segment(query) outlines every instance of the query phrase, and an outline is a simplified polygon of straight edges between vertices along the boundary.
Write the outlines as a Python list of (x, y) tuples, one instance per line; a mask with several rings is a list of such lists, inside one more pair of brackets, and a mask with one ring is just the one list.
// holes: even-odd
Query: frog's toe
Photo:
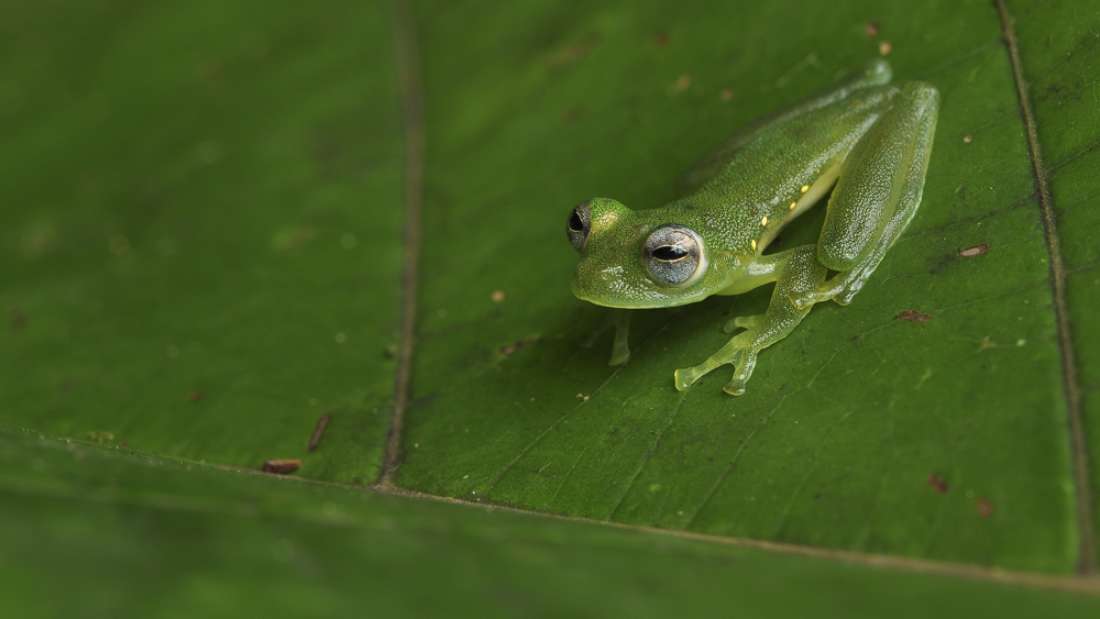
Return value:
[(823, 299), (821, 293), (815, 292), (808, 292), (793, 296), (792, 295), (791, 301), (795, 308), (800, 311), (808, 309), (817, 303), (828, 298)]
[(608, 364), (611, 367), (615, 367), (624, 365), (630, 360), (630, 351), (626, 348), (617, 348), (612, 351)]
[(674, 371), (674, 378), (675, 386), (678, 391), (685, 391), (705, 375), (714, 369), (706, 363), (686, 368), (681, 368)]
[(743, 382), (736, 380), (732, 380), (723, 387), (723, 392), (732, 396), (740, 396), (744, 394), (746, 390)]
[(746, 390), (745, 386), (752, 374), (756, 364), (757, 355), (755, 350), (745, 350), (736, 363), (734, 374), (723, 390), (726, 393), (733, 396), (739, 396), (744, 394)]
[(697, 373), (694, 368), (681, 368), (674, 371), (674, 383), (677, 391), (685, 391), (689, 388), (700, 378), (701, 374)]
[(625, 365), (630, 360), (630, 349), (626, 337), (620, 337), (618, 332), (613, 343), (611, 354), (609, 360), (608, 365), (613, 367)]
[(840, 305), (845, 306), (849, 305), (862, 288), (863, 287), (864, 279), (857, 279), (850, 284), (835, 296), (833, 297), (833, 301)]
[(723, 328), (723, 332), (729, 334), (734, 332), (739, 329), (753, 329), (759, 326), (764, 321), (764, 315), (760, 315), (738, 316), (728, 321)]

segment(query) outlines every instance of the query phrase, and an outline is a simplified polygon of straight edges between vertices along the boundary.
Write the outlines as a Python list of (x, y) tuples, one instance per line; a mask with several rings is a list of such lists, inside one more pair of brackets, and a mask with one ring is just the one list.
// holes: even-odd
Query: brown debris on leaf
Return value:
[(987, 518), (993, 513), (993, 505), (990, 500), (984, 497), (979, 497), (976, 502), (976, 508), (980, 517)]
[(914, 309), (907, 309), (898, 313), (895, 318), (901, 320), (922, 323), (929, 321), (932, 317), (930, 315)]
[(324, 433), (331, 419), (330, 415), (326, 414), (319, 417), (316, 423), (307, 445), (307, 450), (311, 452), (315, 451), (319, 445), (324, 435)]
[(298, 470), (302, 464), (300, 459), (272, 459), (264, 462), (262, 468), (262, 472), (281, 475), (290, 474)]
[(948, 492), (949, 486), (946, 480), (941, 475), (933, 473), (928, 476), (928, 484), (937, 492), (941, 494), (945, 494)]
[(872, 20), (865, 23), (865, 31), (866, 35), (870, 38), (876, 37), (879, 33), (879, 25), (877, 21)]
[(10, 313), (10, 327), (13, 332), (21, 331), (27, 327), (28, 319), (25, 313), (18, 309), (13, 309)]
[(547, 65), (552, 68), (573, 64), (583, 59), (590, 54), (599, 42), (598, 36), (587, 36), (582, 40), (561, 48), (552, 54), (547, 61)]
[(964, 248), (959, 250), (958, 255), (962, 257), (975, 257), (985, 255), (989, 250), (988, 244), (984, 243), (979, 244)]
[(536, 342), (540, 339), (540, 335), (532, 335), (512, 342), (503, 346), (498, 349), (498, 354), (505, 358), (510, 356), (516, 352)]

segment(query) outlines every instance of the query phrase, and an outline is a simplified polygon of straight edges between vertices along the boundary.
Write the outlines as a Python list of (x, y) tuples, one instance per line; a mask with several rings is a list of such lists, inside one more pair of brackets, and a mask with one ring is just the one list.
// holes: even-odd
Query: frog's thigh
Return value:
[(791, 300), (803, 294), (812, 293), (824, 280), (827, 270), (816, 261), (814, 246), (806, 245), (774, 255), (782, 264), (770, 302), (765, 314), (753, 317), (739, 325), (748, 329), (735, 336), (724, 346), (699, 365), (677, 370), (674, 375), (676, 388), (683, 391), (704, 375), (724, 364), (735, 364), (734, 376), (723, 390), (733, 395), (742, 395), (755, 366), (757, 355), (763, 349), (785, 338), (809, 312), (809, 308), (799, 308)]
[(918, 82), (903, 85), (893, 105), (859, 142), (845, 160), (837, 185), (829, 202), (817, 249), (818, 260), (830, 269), (841, 273), (827, 284), (813, 302), (836, 296), (838, 301), (850, 300), (912, 218), (919, 205), (934, 134), (938, 109), (938, 93), (932, 86)]

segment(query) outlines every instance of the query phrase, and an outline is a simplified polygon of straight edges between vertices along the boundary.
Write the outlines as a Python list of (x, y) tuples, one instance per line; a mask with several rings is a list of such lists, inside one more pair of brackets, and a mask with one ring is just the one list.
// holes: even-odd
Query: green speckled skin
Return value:
[[(595, 198), (573, 209), (568, 232), (580, 255), (572, 287), (576, 297), (602, 306), (627, 309), (668, 307), (698, 302), (712, 295), (739, 294), (768, 283), (777, 283), (766, 314), (731, 320), (728, 331), (743, 329), (703, 364), (675, 371), (676, 389), (685, 389), (703, 375), (728, 362), (736, 367), (726, 393), (741, 395), (761, 350), (787, 336), (816, 303), (831, 300), (844, 305), (852, 300), (917, 211), (933, 140), (938, 108), (938, 93), (931, 85), (915, 82), (892, 86), (889, 65), (878, 60), (846, 84), (734, 139), (692, 175), (689, 194), (660, 208), (634, 211), (612, 199)], [(785, 225), (816, 204), (833, 188), (819, 242), (774, 254), (763, 253)], [(629, 357), (626, 334), (628, 325), (626, 314), (618, 319), (612, 363), (625, 363)], [(686, 279), (677, 282), (667, 280), (679, 272)]]

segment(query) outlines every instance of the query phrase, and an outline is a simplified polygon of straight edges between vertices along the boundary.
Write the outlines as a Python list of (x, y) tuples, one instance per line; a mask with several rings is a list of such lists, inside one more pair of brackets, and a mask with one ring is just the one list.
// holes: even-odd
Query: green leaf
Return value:
[(705, 615), (720, 607), (735, 607), (748, 616), (809, 616), (824, 606), (846, 609), (845, 616), (876, 616), (887, 607), (897, 617), (927, 617), (924, 601), (934, 596), (941, 616), (972, 616), (977, 612), (1085, 617), (1100, 610), (1100, 600), (1026, 588), (1017, 589), (940, 574), (913, 574), (759, 549), (446, 504), (321, 484), (242, 475), (204, 465), (141, 456), (18, 434), (0, 433), (0, 492), (5, 508), (0, 515), (0, 605), (21, 617), (90, 616), (98, 617), (385, 616), (611, 616), (666, 617), (674, 614)]
[[(448, 277), (424, 277), (415, 394), (428, 402), (411, 410), (399, 483), (422, 491), (628, 523), (1028, 570), (1071, 571), (1079, 559), (1081, 532), (1075, 516), (1073, 470), (1048, 258), (1026, 135), (998, 12), (985, 1), (921, 6), (850, 3), (826, 11), (796, 12), (765, 4), (718, 16), (712, 7), (681, 7), (672, 23), (663, 11), (627, 5), (552, 10), (532, 20), (529, 5), (496, 16), (507, 36), (490, 47), (463, 47), (451, 13), (438, 14), (425, 25), (426, 57), (438, 49), (463, 49), (462, 63), (478, 70), (457, 72), (454, 63), (426, 64), (427, 81), (449, 97), (428, 102), (428, 122), (438, 138), (428, 144), (424, 274), (447, 268)], [(682, 395), (672, 389), (672, 369), (699, 362), (725, 342), (719, 329), (728, 315), (759, 313), (765, 294), (651, 313), (629, 366), (617, 371), (605, 367), (607, 335), (590, 350), (581, 345), (598, 328), (597, 311), (570, 300), (565, 286), (572, 257), (560, 231), (568, 206), (590, 195), (614, 196), (630, 206), (655, 206), (675, 196), (677, 179), (691, 163), (751, 120), (797, 102), (873, 56), (887, 40), (897, 80), (927, 79), (942, 93), (942, 112), (921, 210), (910, 229), (851, 307), (817, 307), (794, 334), (763, 354), (746, 396), (732, 400), (719, 391), (725, 376), (711, 376)], [(500, 347), (534, 336), (539, 340), (506, 356)], [(928, 315), (927, 322), (900, 319), (908, 309)], [(488, 299), (493, 288), (506, 292), (500, 305)], [(879, 24), (876, 38), (863, 30), (871, 19)], [(794, 233), (812, 239), (813, 225)], [(987, 246), (982, 256), (960, 250)]]
[(392, 278), (400, 267), (400, 125), (386, 11), (365, 7), (329, 11), (267, 10), (265, 3), (175, 2), (148, 11), (124, 2), (91, 3), (82, 8), (26, 6), (5, 22), (3, 71), (12, 81), (2, 114), (5, 225), (1, 231), (0, 300), (11, 320), (2, 353), (3, 421), (63, 436), (100, 438), (153, 452), (244, 465), (302, 454), (317, 417), (330, 414), (332, 439), (345, 445), (337, 461), (320, 453), (309, 468), (329, 479), (370, 482), (375, 478), (389, 416), (393, 363), (385, 351), (395, 340), (397, 297)]
[[(940, 1), (920, 4), (856, 2), (822, 8), (791, 2), (717, 6), (647, 2), (479, 4), (431, 1), (294, 6), (203, 0), (142, 7), (118, 0), (79, 7), (24, 4), (0, 19), (0, 165), (0, 311), (0, 491), (3, 495), (0, 607), (20, 616), (88, 615), (432, 614), (661, 615), (742, 610), (748, 616), (803, 616), (829, 608), (844, 616), (928, 615), (920, 601), (936, 596), (939, 614), (1089, 616), (1096, 596), (1097, 459), (1100, 326), (1092, 311), (1098, 295), (1094, 158), (1099, 138), (1100, 11), (1066, 3)], [(884, 52), (899, 80), (929, 80), (944, 99), (921, 213), (851, 307), (818, 306), (793, 335), (764, 353), (745, 397), (725, 397), (718, 372), (681, 395), (672, 388), (672, 369), (700, 361), (721, 345), (724, 320), (765, 307), (768, 290), (637, 316), (631, 364), (608, 369), (610, 338), (602, 311), (572, 299), (567, 286), (575, 258), (561, 231), (570, 205), (598, 194), (641, 208), (673, 199), (683, 172), (738, 129), (822, 90)], [(301, 459), (298, 482), (243, 473), (275, 458)], [(784, 244), (814, 239), (820, 212), (784, 233)], [(503, 504), (536, 514), (447, 504)]]

